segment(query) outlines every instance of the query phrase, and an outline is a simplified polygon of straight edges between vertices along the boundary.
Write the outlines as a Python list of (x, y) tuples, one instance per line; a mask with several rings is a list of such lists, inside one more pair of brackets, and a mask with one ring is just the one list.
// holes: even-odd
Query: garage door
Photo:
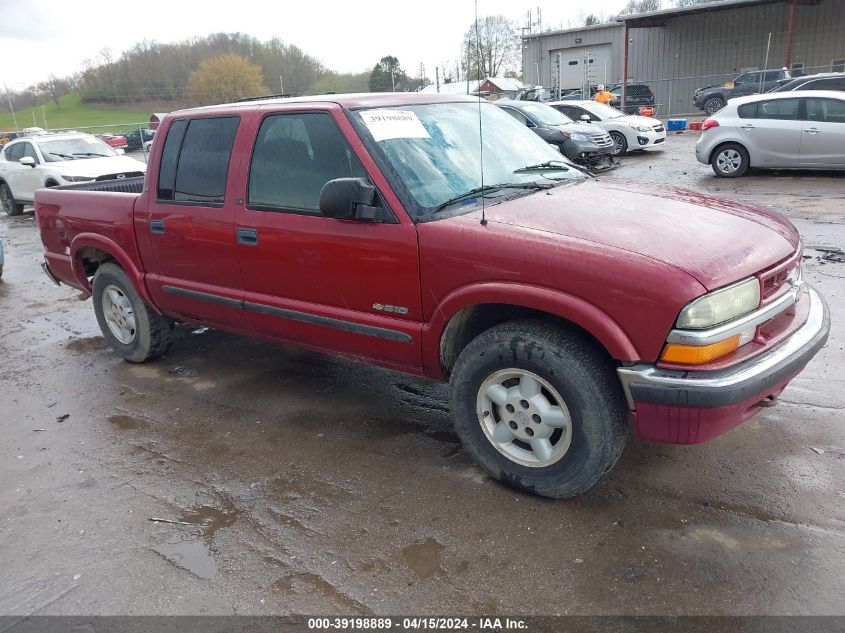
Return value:
[(591, 85), (613, 83), (611, 56), (612, 48), (611, 44), (601, 44), (584, 48), (580, 47), (576, 48), (562, 49), (551, 51), (551, 66), (553, 74), (557, 72), (557, 54), (560, 53), (561, 59), (560, 73), (557, 77), (553, 75), (551, 85), (557, 85), (560, 77), (560, 84), (563, 89), (579, 89), (583, 81), (585, 64), (587, 64), (589, 80)]

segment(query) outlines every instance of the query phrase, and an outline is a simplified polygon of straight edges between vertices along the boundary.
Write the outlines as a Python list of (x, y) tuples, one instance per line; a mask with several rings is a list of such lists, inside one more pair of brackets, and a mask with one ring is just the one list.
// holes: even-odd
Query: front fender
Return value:
[(424, 326), (422, 332), (422, 351), (424, 368), (427, 375), (441, 379), (445, 378), (440, 362), (440, 341), (451, 318), (464, 309), (475, 305), (488, 304), (504, 304), (532, 309), (555, 315), (576, 324), (594, 336), (614, 359), (622, 361), (637, 361), (640, 357), (631, 341), (620, 326), (599, 308), (580, 298), (549, 288), (504, 282), (493, 282), (469, 285), (456, 289), (439, 302), (429, 323)]
[(109, 254), (123, 269), (129, 277), (142, 300), (153, 310), (158, 312), (146, 287), (143, 273), (122, 247), (112, 240), (104, 236), (92, 233), (82, 233), (73, 238), (69, 248), (71, 256), (71, 264), (73, 273), (80, 286), (91, 293), (91, 284), (86, 275), (83, 262), (82, 253), (83, 248), (96, 248)]

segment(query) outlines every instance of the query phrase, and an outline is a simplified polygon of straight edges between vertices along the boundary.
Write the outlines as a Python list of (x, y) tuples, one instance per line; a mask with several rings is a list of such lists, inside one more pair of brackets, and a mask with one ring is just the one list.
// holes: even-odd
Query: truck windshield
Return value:
[(37, 141), (45, 160), (49, 162), (54, 162), (66, 160), (76, 160), (94, 158), (105, 156), (111, 157), (118, 154), (108, 145), (95, 137), (76, 137), (71, 138)]
[[(584, 178), (583, 174), (537, 135), (496, 106), (486, 102), (481, 104), (481, 136), (483, 140), (483, 154), (479, 126), (479, 104), (471, 102), (457, 102), (361, 110), (353, 113), (374, 142), (370, 145), (389, 165), (411, 197), (416, 209), (408, 209), (419, 217), (428, 216), (448, 201), (461, 197), (459, 208), (472, 205), (494, 185), (515, 185), (497, 189), (497, 195), (527, 195), (535, 189), (518, 187), (536, 182), (547, 185)], [(476, 196), (463, 196), (474, 191), (482, 191)], [(484, 190), (482, 190), (482, 161)]]

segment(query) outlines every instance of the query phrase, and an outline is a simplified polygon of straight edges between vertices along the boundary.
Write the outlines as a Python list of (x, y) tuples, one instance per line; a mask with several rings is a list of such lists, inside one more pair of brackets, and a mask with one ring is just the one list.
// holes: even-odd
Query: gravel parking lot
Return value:
[(284, 614), (292, 613), (589, 614), (845, 614), (845, 382), (838, 362), (845, 361), (845, 258), (822, 249), (845, 246), (845, 181), (841, 174), (753, 174), (737, 180), (718, 179), (693, 156), (694, 134), (670, 135), (663, 151), (622, 158), (623, 167), (600, 178), (644, 180), (687, 187), (765, 204), (791, 217), (801, 231), (806, 249), (805, 275), (829, 301), (834, 323), (829, 344), (785, 392), (780, 404), (712, 443), (693, 447), (652, 445), (632, 440), (615, 470), (591, 492), (572, 501), (554, 502), (519, 494), (496, 483), (475, 467), (450, 429), (446, 391), (442, 385), (342, 360), (185, 325), (167, 357), (142, 366), (123, 362), (110, 351), (99, 334), (90, 301), (80, 301), (76, 290), (52, 287), (39, 268), (42, 248), (30, 208), (22, 217), (0, 217), (0, 236), (6, 248), (6, 267), (0, 287), (0, 570), (0, 612), (7, 614)]

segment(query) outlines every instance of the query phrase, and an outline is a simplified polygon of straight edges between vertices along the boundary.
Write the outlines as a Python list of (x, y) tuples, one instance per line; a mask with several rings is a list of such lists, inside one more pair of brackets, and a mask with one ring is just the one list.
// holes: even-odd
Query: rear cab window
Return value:
[(159, 169), (157, 201), (180, 204), (194, 204), (204, 206), (220, 206), (224, 203), (231, 153), (240, 120), (238, 116), (225, 116), (177, 120), (170, 125), (163, 150)]

